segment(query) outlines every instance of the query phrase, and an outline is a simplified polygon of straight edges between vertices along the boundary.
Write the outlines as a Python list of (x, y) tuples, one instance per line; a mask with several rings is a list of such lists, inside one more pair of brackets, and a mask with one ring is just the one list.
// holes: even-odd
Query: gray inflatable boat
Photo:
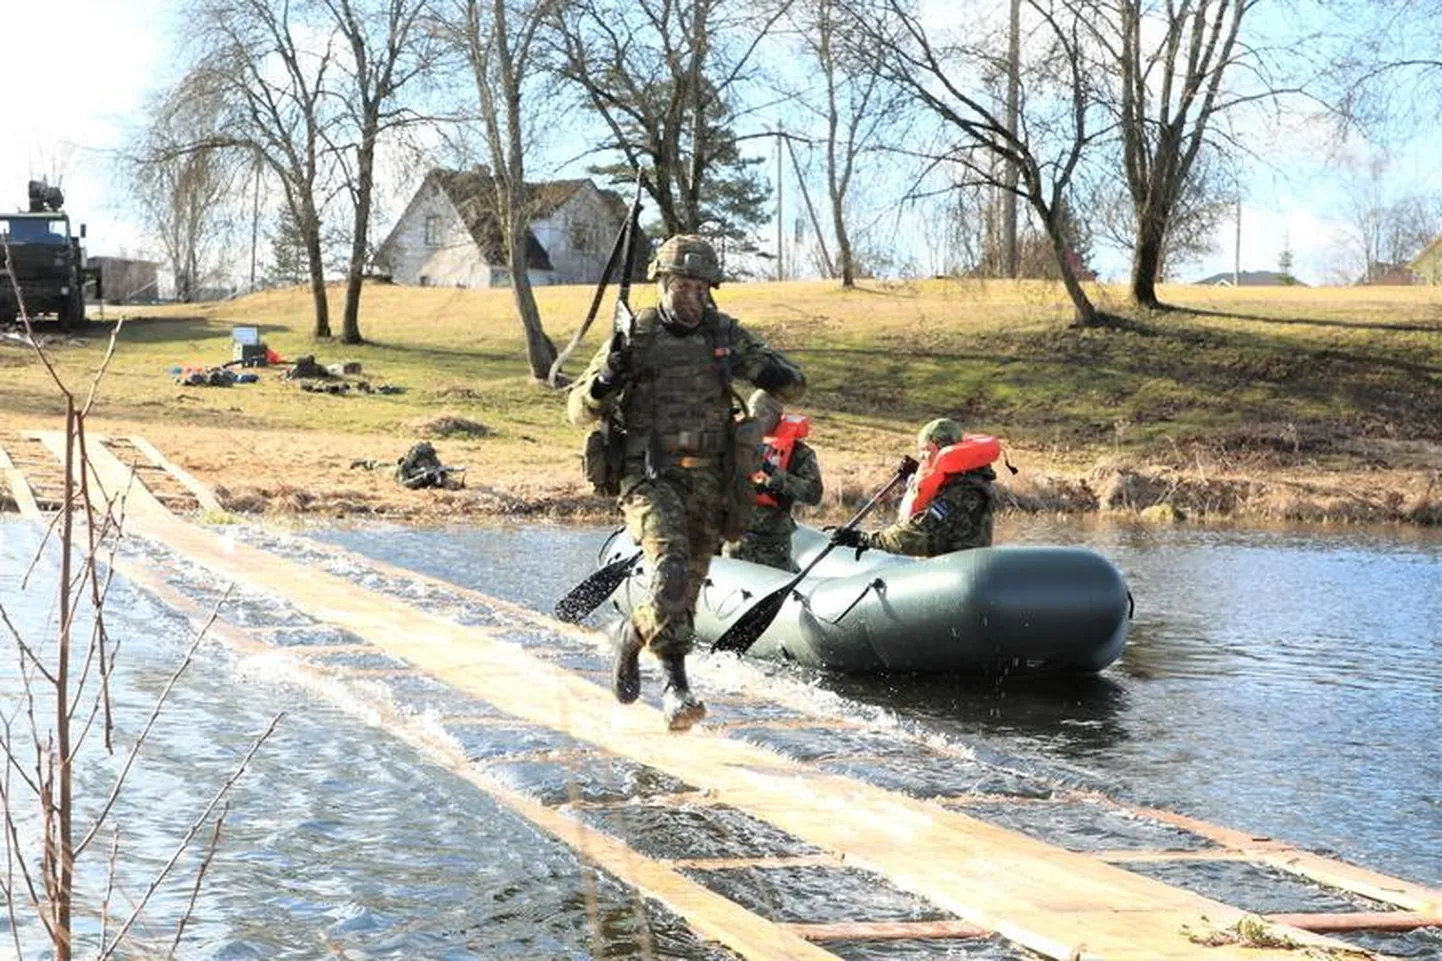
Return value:
[[(1130, 597), (1120, 572), (1103, 556), (1081, 548), (1038, 546), (1000, 546), (919, 559), (870, 550), (857, 557), (853, 549), (835, 548), (798, 586), (748, 654), (845, 672), (990, 673), (998, 672), (1087, 673), (1100, 671), (1122, 654), (1130, 616)], [(786, 572), (717, 556), (699, 599), (695, 627), (700, 648), (709, 647), (752, 604), (792, 579)], [(650, 571), (644, 559), (611, 598), (616, 609), (625, 614), (646, 589)], [(793, 536), (794, 558), (802, 567), (827, 544), (824, 533), (802, 525)], [(637, 550), (628, 537), (618, 536), (603, 548), (601, 564), (616, 560)]]

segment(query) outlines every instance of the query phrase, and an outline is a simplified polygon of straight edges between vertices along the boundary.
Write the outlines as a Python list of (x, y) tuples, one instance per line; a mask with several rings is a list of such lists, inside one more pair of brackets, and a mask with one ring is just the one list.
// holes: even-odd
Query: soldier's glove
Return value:
[(591, 392), (594, 398), (599, 399), (623, 387), (631, 377), (633, 372), (630, 351), (623, 348), (609, 353), (592, 385)]
[(831, 544), (840, 547), (854, 547), (860, 549), (865, 549), (865, 533), (856, 528), (844, 527), (829, 528), (829, 539)]
[(762, 485), (765, 493), (776, 495), (783, 494), (785, 487), (785, 480), (783, 476), (777, 473), (770, 473)]

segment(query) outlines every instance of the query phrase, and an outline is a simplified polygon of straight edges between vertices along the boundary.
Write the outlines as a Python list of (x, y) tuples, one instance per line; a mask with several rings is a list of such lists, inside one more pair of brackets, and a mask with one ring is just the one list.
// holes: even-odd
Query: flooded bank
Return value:
[[(804, 702), (857, 723), (858, 731), (737, 729), (738, 737), (898, 791), (1043, 797), (1057, 783), (1093, 787), (1314, 847), (1330, 847), (1354, 861), (1419, 881), (1439, 883), (1436, 772), (1437, 658), (1408, 673), (1354, 662), (1352, 683), (1340, 684), (1322, 662), (1355, 641), (1277, 599), (1269, 606), (1264, 588), (1316, 583), (1334, 595), (1355, 564), (1413, 589), (1364, 622), (1406, 661), (1436, 653), (1416, 624), (1435, 623), (1437, 545), (1277, 540), (1192, 531), (1198, 541), (1156, 541), (1151, 533), (1056, 528), (1006, 531), (1009, 537), (1091, 544), (1124, 566), (1140, 601), (1133, 651), (1095, 683), (1058, 689), (942, 681), (838, 679), (761, 664), (740, 672), (733, 658), (703, 659), (698, 683), (714, 691), (741, 680), (757, 698)], [(265, 659), (232, 655), (215, 646), (186, 680), (173, 715), (184, 722), (154, 753), (133, 819), (201, 798), (274, 711), (288, 711), (281, 733), (243, 779), (225, 844), (205, 888), (202, 957), (621, 957), (729, 957), (608, 876), (586, 871), (569, 849), (374, 726), (365, 709), (299, 686)], [(602, 532), (555, 528), (425, 530), (369, 528), (311, 533), (381, 559), (543, 608), (585, 572)], [(621, 808), (632, 845), (669, 857), (795, 849), (748, 819), (686, 807), (674, 812)], [(759, 887), (740, 869), (719, 884), (786, 919), (824, 921), (841, 901), (884, 918), (930, 917), (928, 906), (853, 879), (854, 897), (840, 897), (836, 873), (801, 868)], [(1078, 850), (1156, 843), (1160, 828), (1136, 818), (1021, 806), (988, 817)], [(132, 638), (122, 670), (135, 691), (153, 690), (184, 646), (185, 626), (159, 606), (122, 587), (118, 616)], [(431, 587), (329, 558), (287, 538), (261, 537), (267, 545), (429, 610), (452, 610), (465, 623), (498, 623), (498, 614)], [(1282, 893), (1229, 865), (1207, 865), (1197, 877), (1175, 879), (1254, 910), (1298, 910), (1332, 906), (1309, 884)], [(479, 706), (455, 708), (471, 725), (446, 726), (473, 758), (490, 759), (558, 741), (527, 725), (475, 727)], [(676, 791), (638, 771), (588, 776), (578, 762), (558, 785), (535, 765), (511, 764), (514, 781), (558, 801), (609, 779), (627, 792)], [(306, 617), (261, 597), (245, 597), (226, 617), (268, 627), (280, 644), (336, 644)], [(827, 945), (842, 958), (1030, 957), (986, 940), (947, 945)], [(0, 525), (0, 600), (12, 604), (17, 524)], [(898, 727), (979, 759), (951, 766), (946, 784), (935, 756), (899, 734)], [(606, 659), (593, 649), (545, 652), (589, 677), (604, 676)], [(1341, 732), (1375, 763), (1360, 771), (1350, 753), (1322, 739)], [(378, 671), (387, 667), (380, 654), (346, 655), (349, 666)], [(177, 567), (172, 580), (200, 597), (210, 588)], [(1268, 626), (1241, 628), (1231, 620), (1259, 607)], [(1438, 942), (1423, 933), (1397, 944), (1426, 953)], [(1169, 846), (1205, 845), (1183, 831), (1160, 838)], [(146, 829), (141, 852), (167, 850), (154, 829)], [(42, 598), (22, 605), (41, 622), (48, 611)], [(717, 715), (744, 721), (733, 704), (717, 704)], [(546, 639), (518, 635), (518, 642), (542, 650)], [(1358, 719), (1375, 713), (1379, 739)], [(1301, 577), (1311, 557), (1333, 557)], [(128, 697), (132, 720), (145, 698)]]

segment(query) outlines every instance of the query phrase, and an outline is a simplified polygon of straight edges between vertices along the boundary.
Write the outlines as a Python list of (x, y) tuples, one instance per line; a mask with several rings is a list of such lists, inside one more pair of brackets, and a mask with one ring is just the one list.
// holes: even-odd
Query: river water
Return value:
[[(1001, 767), (1242, 828), (1432, 886), (1442, 880), (1442, 537), (1387, 531), (1252, 531), (1138, 528), (1011, 521), (998, 532), (1006, 541), (1079, 544), (1101, 551), (1124, 571), (1138, 603), (1124, 658), (1099, 677), (1064, 683), (832, 677), (778, 664), (752, 674), (757, 696), (805, 697), (884, 732), (897, 728), (970, 749)], [(617, 880), (587, 870), (569, 849), (372, 724), (366, 710), (297, 685), (257, 660), (207, 644), (179, 683), (113, 819), (122, 828), (116, 904), (134, 903), (192, 819), (273, 717), (285, 716), (240, 780), (179, 956), (213, 958), (726, 958), (655, 904), (641, 904)], [(427, 529), (368, 526), (307, 532), (350, 550), (543, 610), (587, 572), (605, 530), (506, 526)], [(120, 745), (127, 744), (187, 645), (187, 624), (146, 595), (118, 581), (110, 604), (109, 629), (125, 640), (113, 686)], [(55, 610), (49, 595), (18, 586), (39, 534), (18, 520), (0, 519), (0, 603), (26, 637), (53, 635)], [(199, 854), (191, 851), (152, 904), (138, 944), (164, 954), (189, 892)], [(846, 958), (1026, 958), (1000, 943), (937, 945), (855, 945), (829, 947)], [(1314, 901), (1271, 903), (1225, 872), (1188, 880), (1151, 872), (1256, 910), (1319, 909)], [(1442, 958), (1442, 936), (1415, 934), (1358, 941), (1405, 957)], [(82, 794), (102, 796), (120, 762), (96, 750), (76, 772)], [(97, 849), (81, 866), (82, 887), (99, 903), (107, 854)], [(7, 718), (18, 717), (15, 657), (7, 652), (0, 667)], [(696, 682), (702, 689), (728, 665), (701, 657)], [(54, 551), (43, 556), (34, 584), (54, 584)], [(0, 957), (7, 956), (8, 922), (0, 918)], [(24, 938), (36, 934), (18, 905)]]

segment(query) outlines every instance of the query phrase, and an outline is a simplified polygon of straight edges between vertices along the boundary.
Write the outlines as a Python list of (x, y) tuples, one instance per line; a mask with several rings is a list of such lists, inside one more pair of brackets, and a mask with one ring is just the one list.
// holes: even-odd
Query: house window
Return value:
[(597, 251), (596, 231), (592, 225), (579, 222), (570, 224), (570, 246), (575, 253), (591, 253)]
[(424, 243), (428, 247), (435, 248), (441, 246), (441, 217), (437, 214), (426, 215)]
[(431, 279), (429, 275), (419, 275), (418, 282), (420, 287), (427, 287), (431, 286)]

